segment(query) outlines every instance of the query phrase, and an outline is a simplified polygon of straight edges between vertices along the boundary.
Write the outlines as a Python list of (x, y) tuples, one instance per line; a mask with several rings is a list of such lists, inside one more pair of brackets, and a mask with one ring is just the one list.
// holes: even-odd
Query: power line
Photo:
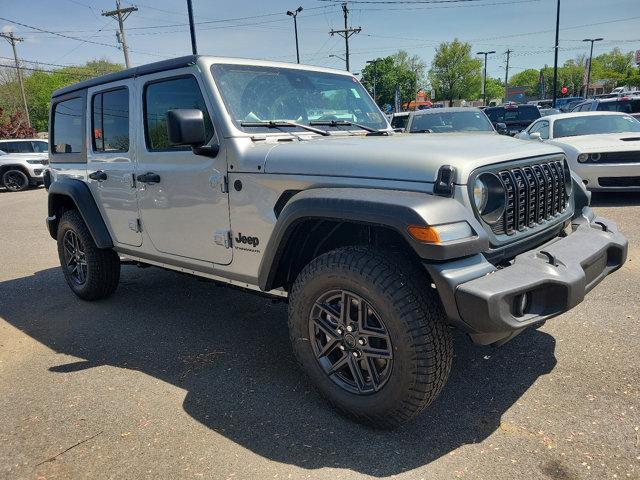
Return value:
[(342, 5), (343, 14), (344, 18), (344, 29), (337, 30), (333, 29), (329, 32), (331, 36), (337, 34), (345, 39), (345, 56), (346, 70), (350, 72), (349, 51), (349, 38), (355, 34), (360, 33), (362, 27), (352, 28), (348, 26), (348, 13), (349, 15), (348, 4), (346, 0)]

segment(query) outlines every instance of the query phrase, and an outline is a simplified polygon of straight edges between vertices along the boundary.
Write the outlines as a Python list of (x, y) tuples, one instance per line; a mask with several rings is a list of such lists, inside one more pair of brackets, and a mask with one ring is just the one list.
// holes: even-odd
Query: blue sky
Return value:
[[(556, 0), (474, 0), (449, 4), (389, 0), (385, 3), (373, 4), (383, 0), (351, 0), (350, 25), (362, 27), (362, 32), (351, 38), (351, 71), (359, 72), (366, 60), (390, 54), (401, 48), (420, 56), (429, 64), (438, 43), (456, 38), (471, 42), (474, 51), (495, 50), (499, 53), (489, 59), (488, 74), (495, 77), (504, 77), (504, 50), (513, 49), (509, 73), (553, 64), (554, 25)], [(343, 61), (328, 55), (344, 55), (344, 41), (337, 36), (331, 37), (327, 32), (333, 28), (342, 28), (342, 14), (339, 2), (332, 0), (237, 0), (233, 1), (193, 0), (196, 22), (199, 51), (204, 54), (296, 61), (292, 19), (285, 15), (286, 10), (305, 7), (298, 17), (301, 62), (344, 69)], [(18, 45), (19, 56), (25, 60), (42, 62), (41, 68), (55, 68), (46, 64), (80, 64), (92, 58), (104, 58), (123, 63), (123, 53), (116, 48), (116, 21), (100, 16), (101, 11), (115, 8), (115, 0), (0, 0), (0, 17), (99, 44), (64, 38), (0, 20), (0, 30), (12, 29), (26, 40)], [(560, 62), (587, 51), (587, 45), (579, 40), (588, 37), (604, 37), (606, 41), (596, 44), (596, 53), (618, 46), (625, 51), (640, 49), (640, 0), (562, 0)], [(190, 52), (185, 0), (146, 0), (139, 2), (123, 0), (123, 7), (133, 3), (139, 8), (125, 23), (133, 66)], [(0, 42), (0, 63), (7, 62), (12, 50), (7, 42)]]

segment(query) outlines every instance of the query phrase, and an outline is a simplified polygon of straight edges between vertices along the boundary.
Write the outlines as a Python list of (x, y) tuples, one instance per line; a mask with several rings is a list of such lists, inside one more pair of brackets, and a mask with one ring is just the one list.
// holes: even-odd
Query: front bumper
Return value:
[[(640, 178), (640, 157), (637, 163), (615, 164), (594, 164), (588, 163), (582, 164), (578, 164), (574, 168), (575, 172), (581, 177), (587, 188), (592, 191), (640, 191), (640, 182), (636, 179)], [(613, 181), (606, 182), (606, 179), (618, 179)], [(601, 184), (601, 178), (605, 180)]]
[[(508, 267), (498, 269), (483, 258), (471, 258), (429, 268), (448, 315), (452, 322), (465, 329), (476, 343), (483, 344), (503, 343), (519, 333), (528, 326), (538, 323), (567, 311), (580, 303), (586, 294), (608, 275), (623, 265), (626, 259), (628, 246), (626, 238), (619, 233), (614, 222), (595, 216), (587, 206), (582, 217), (573, 220), (573, 233), (565, 237), (558, 237), (549, 243), (516, 256)], [(523, 303), (528, 304), (522, 312)], [(524, 294), (527, 302), (522, 302)]]

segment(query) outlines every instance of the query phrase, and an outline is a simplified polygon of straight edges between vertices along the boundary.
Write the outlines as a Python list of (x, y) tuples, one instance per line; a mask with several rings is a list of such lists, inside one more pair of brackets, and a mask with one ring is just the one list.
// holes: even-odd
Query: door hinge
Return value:
[(228, 181), (227, 176), (218, 170), (215, 169), (209, 179), (210, 186), (213, 188), (218, 188), (218, 185), (220, 185), (220, 190), (223, 194), (228, 192)]
[(136, 219), (130, 219), (129, 222), (129, 228), (133, 231), (139, 234), (142, 230), (141, 220), (138, 218)]
[(214, 242), (218, 245), (223, 246), (226, 248), (231, 248), (231, 232), (227, 230), (220, 230), (214, 232)]

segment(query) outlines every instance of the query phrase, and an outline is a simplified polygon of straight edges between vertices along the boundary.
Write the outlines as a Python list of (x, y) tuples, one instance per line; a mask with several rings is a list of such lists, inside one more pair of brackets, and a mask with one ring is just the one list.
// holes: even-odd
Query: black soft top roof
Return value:
[(64, 95), (79, 90), (111, 82), (167, 70), (175, 69), (195, 64), (198, 57), (196, 54), (160, 61), (131, 68), (121, 71), (93, 78), (64, 87), (57, 90), (52, 93), (52, 98)]

